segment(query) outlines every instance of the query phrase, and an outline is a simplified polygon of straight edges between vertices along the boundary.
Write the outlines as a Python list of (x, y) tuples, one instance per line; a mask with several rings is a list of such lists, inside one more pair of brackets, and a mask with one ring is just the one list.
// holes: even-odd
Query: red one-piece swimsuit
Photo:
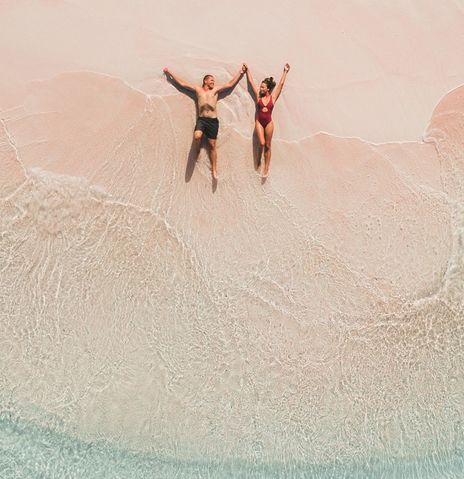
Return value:
[(259, 99), (257, 103), (257, 113), (256, 118), (261, 125), (265, 128), (272, 120), (272, 112), (274, 105), (272, 100), (272, 96), (269, 96), (269, 101), (265, 106), (261, 97)]

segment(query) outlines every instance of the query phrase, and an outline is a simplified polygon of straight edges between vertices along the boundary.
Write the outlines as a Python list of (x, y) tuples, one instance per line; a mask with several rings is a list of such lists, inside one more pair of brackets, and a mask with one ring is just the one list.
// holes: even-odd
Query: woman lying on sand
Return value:
[(262, 174), (264, 178), (268, 176), (271, 156), (271, 143), (274, 127), (272, 116), (272, 112), (275, 103), (279, 97), (285, 82), (286, 76), (290, 68), (287, 62), (284, 67), (283, 73), (277, 87), (273, 77), (265, 78), (260, 84), (259, 92), (247, 66), (245, 65), (247, 77), (253, 91), (256, 103), (256, 113), (255, 128), (259, 143), (259, 151), (257, 165), (258, 169), (260, 167), (263, 149), (264, 147), (264, 166)]

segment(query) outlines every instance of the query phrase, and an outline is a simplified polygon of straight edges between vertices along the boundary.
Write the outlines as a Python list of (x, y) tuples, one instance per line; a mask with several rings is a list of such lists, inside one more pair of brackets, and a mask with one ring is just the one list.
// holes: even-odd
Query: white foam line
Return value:
[(38, 83), (42, 83), (49, 82), (64, 76), (73, 75), (89, 74), (111, 79), (125, 85), (132, 91), (142, 95), (146, 97), (149, 96), (146, 92), (140, 90), (123, 79), (119, 77), (114, 76), (107, 73), (92, 71), (94, 70), (87, 70), (73, 70), (65, 71), (50, 77), (30, 80), (30, 84)]
[(20, 155), (13, 138), (8, 129), (3, 119), (0, 119), (0, 122), (5, 132), (9, 144), (13, 149), (15, 152), (16, 159), (20, 165), (22, 169), (25, 176), (27, 176), (26, 170), (22, 161)]
[[(182, 95), (181, 93), (165, 94), (167, 95), (147, 93), (137, 88), (124, 79), (106, 73), (89, 70), (69, 70), (48, 78), (31, 80), (30, 83), (39, 82), (46, 82), (62, 76), (77, 74), (91, 74), (111, 79), (119, 82), (127, 86), (130, 90), (149, 98), (161, 98), (165, 97), (178, 96)], [(403, 140), (383, 142), (374, 142), (366, 140), (358, 136), (349, 136), (337, 135), (320, 129), (318, 132), (301, 138), (297, 140), (288, 140), (276, 138), (276, 140), (285, 143), (294, 144), (298, 144), (321, 135), (327, 135), (334, 138), (343, 139), (355, 139), (367, 144), (376, 146), (391, 145), (416, 144), (426, 144), (425, 140)], [(441, 102), (451, 93), (464, 87), (464, 83), (456, 87), (449, 90), (440, 98), (432, 112), (432, 118), (433, 113)], [(248, 137), (241, 134), (236, 128), (230, 127), (243, 137), (250, 139), (252, 136)], [(162, 72), (159, 77), (153, 74), (153, 80), (165, 77)], [(422, 138), (426, 135), (431, 119), (424, 132)], [(225, 62), (217, 60), (220, 64)], [(193, 57), (197, 59), (202, 57)], [(463, 112), (458, 112), (464, 114)]]
[(13, 139), (9, 132), (3, 119), (0, 119), (0, 122), (4, 130), (9, 144), (15, 152), (15, 158), (22, 170), (24, 177), (24, 181), (11, 193), (7, 196), (0, 199), (3, 202), (7, 202), (11, 200), (17, 193), (21, 191), (30, 178), (24, 165), (20, 157), (19, 152)]

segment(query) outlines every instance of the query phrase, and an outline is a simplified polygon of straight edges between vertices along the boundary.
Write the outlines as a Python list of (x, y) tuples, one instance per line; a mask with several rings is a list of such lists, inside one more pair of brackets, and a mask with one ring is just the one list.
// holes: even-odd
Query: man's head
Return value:
[(213, 75), (208, 74), (204, 76), (203, 81), (203, 87), (205, 87), (205, 86), (210, 89), (213, 89), (215, 84), (215, 80)]
[(274, 77), (268, 77), (270, 78), (265, 78), (261, 83), (259, 91), (259, 95), (262, 97), (267, 95), (272, 92), (276, 85), (276, 83), (273, 78)]

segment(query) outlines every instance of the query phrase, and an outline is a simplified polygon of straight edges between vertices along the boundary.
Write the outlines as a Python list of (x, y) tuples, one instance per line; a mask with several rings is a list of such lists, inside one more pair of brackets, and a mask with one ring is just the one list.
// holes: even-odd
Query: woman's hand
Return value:
[(284, 72), (288, 72), (290, 68), (290, 66), (287, 62), (284, 67)]

